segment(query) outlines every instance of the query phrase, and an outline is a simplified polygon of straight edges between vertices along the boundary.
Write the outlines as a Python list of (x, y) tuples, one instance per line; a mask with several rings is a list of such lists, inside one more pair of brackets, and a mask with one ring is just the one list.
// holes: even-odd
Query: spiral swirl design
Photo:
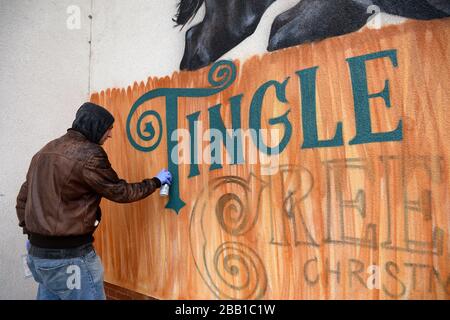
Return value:
[(235, 235), (241, 234), (243, 230), (247, 227), (249, 214), (246, 214), (246, 209), (242, 201), (236, 194), (232, 193), (228, 193), (223, 195), (217, 200), (215, 210), (216, 216), (219, 223), (224, 230), (230, 234)]
[(230, 61), (226, 60), (222, 60), (214, 64), (210, 69), (208, 75), (208, 82), (214, 87), (226, 87), (230, 84), (233, 83), (236, 78), (237, 71), (236, 70), (236, 66)]
[(236, 298), (225, 293), (224, 287), (231, 289), (234, 292), (238, 291), (247, 293), (245, 297), (239, 297), (243, 299), (258, 299), (263, 296), (267, 288), (267, 278), (264, 266), (261, 260), (255, 251), (249, 247), (239, 242), (225, 242), (216, 249), (214, 256), (214, 269), (221, 283), (215, 283), (221, 288), (220, 296), (224, 298), (232, 299)]
[[(156, 118), (158, 125), (158, 136), (155, 142), (148, 146), (142, 147), (147, 151), (151, 151), (155, 149), (159, 144), (162, 138), (162, 130), (163, 130), (161, 117), (157, 112), (153, 110), (149, 110), (142, 113), (138, 119), (136, 128), (139, 138), (145, 141), (149, 141), (154, 140), (156, 133), (153, 123), (148, 121), (148, 117), (152, 116)], [(147, 119), (147, 122), (145, 122), (145, 128), (146, 129), (142, 130), (142, 122)], [(143, 134), (146, 132), (148, 134)]]
[[(251, 191), (245, 180), (237, 177), (225, 177), (217, 180), (211, 189), (218, 190), (219, 196), (215, 192), (211, 195), (210, 200), (214, 205), (216, 218), (222, 229), (231, 235), (235, 236), (239, 236), (244, 234), (254, 227), (257, 221), (258, 217), (257, 213), (250, 210), (249, 205)], [(237, 187), (236, 192), (232, 192), (221, 194), (224, 185), (233, 185)]]

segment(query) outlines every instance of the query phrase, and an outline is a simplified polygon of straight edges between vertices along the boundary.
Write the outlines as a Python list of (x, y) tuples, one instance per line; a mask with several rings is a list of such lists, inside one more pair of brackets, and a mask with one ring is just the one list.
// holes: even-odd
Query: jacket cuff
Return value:
[(161, 181), (156, 177), (152, 178), (151, 180), (155, 183), (156, 187), (156, 188), (160, 188), (161, 186)]

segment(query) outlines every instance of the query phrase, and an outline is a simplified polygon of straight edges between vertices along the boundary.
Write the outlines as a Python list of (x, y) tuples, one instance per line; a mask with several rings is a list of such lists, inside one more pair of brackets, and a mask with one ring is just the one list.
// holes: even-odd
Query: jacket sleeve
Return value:
[(112, 201), (122, 203), (128, 203), (140, 200), (148, 196), (161, 186), (160, 182), (157, 178), (149, 179), (145, 179), (139, 183), (129, 183), (124, 180), (119, 178), (117, 174), (111, 166), (106, 153), (101, 149), (89, 158), (84, 165), (82, 172), (84, 180), (96, 193)]
[(22, 185), (16, 200), (16, 211), (19, 222), (19, 226), (23, 228), (23, 233), (26, 234), (28, 233), (26, 228), (25, 221), (25, 210), (27, 198), (28, 188), (28, 184), (26, 180)]

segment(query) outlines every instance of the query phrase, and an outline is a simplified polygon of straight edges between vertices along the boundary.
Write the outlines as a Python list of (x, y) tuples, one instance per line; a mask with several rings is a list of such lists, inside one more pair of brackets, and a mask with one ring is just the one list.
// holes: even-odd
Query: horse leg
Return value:
[(423, 20), (428, 20), (447, 17), (450, 15), (450, 1), (446, 0), (398, 0), (394, 1), (388, 0), (374, 0), (374, 4), (380, 7), (381, 11), (389, 14), (396, 15), (408, 18)]
[(450, 14), (450, 1), (446, 0), (428, 0), (426, 1), (436, 9), (446, 14), (446, 16), (449, 16)]
[(450, 14), (450, 1), (446, 0), (337, 0), (330, 1), (323, 0), (303, 0), (295, 6), (277, 17), (272, 26), (268, 49), (272, 51), (308, 42), (316, 41), (331, 37), (345, 34), (356, 31), (365, 25), (372, 13), (368, 9), (370, 5), (377, 5), (382, 13), (383, 12), (408, 18), (425, 20), (448, 17)]
[(304, 43), (321, 40), (327, 38), (341, 35), (356, 31), (365, 25), (371, 14), (367, 13), (367, 9), (369, 1), (363, 1), (357, 2), (350, 0), (302, 0), (295, 6), (277, 17), (272, 26), (269, 41), (268, 50), (272, 51), (293, 46)]
[(266, 10), (275, 0), (205, 0), (206, 13), (202, 22), (189, 29), (186, 34), (185, 49), (183, 58), (180, 65), (180, 69), (185, 70), (195, 70), (208, 65), (233, 48), (254, 32), (262, 16)]

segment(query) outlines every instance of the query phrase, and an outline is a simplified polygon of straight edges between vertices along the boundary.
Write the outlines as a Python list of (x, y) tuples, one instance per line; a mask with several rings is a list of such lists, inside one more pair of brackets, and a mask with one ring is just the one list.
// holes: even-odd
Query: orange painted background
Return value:
[[(224, 165), (223, 169), (210, 171), (208, 164), (199, 165), (200, 175), (188, 179), (189, 165), (179, 165), (180, 193), (186, 204), (178, 214), (163, 208), (168, 200), (156, 193), (142, 201), (124, 205), (102, 200), (103, 218), (94, 242), (104, 264), (106, 281), (159, 299), (214, 299), (218, 298), (265, 299), (449, 299), (450, 289), (449, 229), (450, 225), (449, 160), (450, 123), (448, 113), (450, 102), (450, 19), (426, 22), (410, 22), (377, 30), (368, 30), (250, 58), (244, 62), (235, 61), (238, 77), (230, 88), (211, 98), (179, 98), (179, 128), (188, 128), (187, 115), (201, 110), (200, 120), (208, 124), (208, 108), (222, 102), (221, 113), (226, 126), (232, 128), (229, 98), (243, 93), (241, 112), (242, 128), (248, 128), (249, 105), (255, 91), (265, 81), (290, 79), (287, 86), (287, 105), (278, 102), (272, 89), (265, 97), (262, 124), (290, 110), (289, 119), (293, 127), (293, 134), (287, 148), (280, 156), (278, 174), (264, 175), (262, 165)], [(150, 78), (125, 89), (115, 88), (93, 94), (91, 100), (107, 107), (116, 117), (113, 138), (105, 147), (113, 167), (126, 181), (138, 181), (153, 176), (168, 163), (165, 136), (157, 149), (146, 154), (131, 147), (126, 135), (126, 121), (132, 105), (143, 94), (156, 88), (202, 88), (210, 86), (207, 80), (209, 67), (193, 72), (180, 72), (164, 78)], [(347, 58), (391, 49), (397, 49), (398, 67), (394, 68), (388, 58), (367, 62), (369, 92), (381, 92), (387, 78), (390, 82), (391, 108), (387, 108), (382, 99), (371, 99), (372, 128), (376, 132), (392, 131), (403, 120), (403, 141), (349, 146), (348, 142), (356, 135), (353, 96)], [(294, 72), (319, 65), (317, 77), (317, 104), (320, 139), (332, 139), (338, 121), (343, 123), (344, 147), (302, 149), (301, 102), (299, 79)], [(165, 117), (164, 99), (156, 99), (140, 108), (141, 113), (146, 110), (156, 110)]]

